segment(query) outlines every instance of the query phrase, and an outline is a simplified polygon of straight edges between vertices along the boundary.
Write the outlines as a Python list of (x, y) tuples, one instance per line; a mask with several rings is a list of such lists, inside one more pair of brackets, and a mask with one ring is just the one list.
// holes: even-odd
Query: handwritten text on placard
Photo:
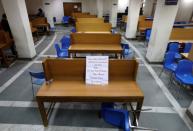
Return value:
[(109, 57), (107, 56), (87, 56), (86, 59), (86, 84), (97, 85), (104, 85), (108, 84), (108, 77), (109, 61)]

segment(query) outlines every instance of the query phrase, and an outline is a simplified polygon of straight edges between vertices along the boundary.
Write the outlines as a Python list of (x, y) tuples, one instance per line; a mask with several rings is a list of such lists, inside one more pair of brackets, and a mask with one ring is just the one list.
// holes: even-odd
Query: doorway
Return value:
[(75, 12), (82, 12), (82, 4), (80, 3), (75, 2), (77, 3), (74, 2), (67, 2), (65, 3), (64, 1), (63, 5), (64, 13), (65, 16), (72, 16), (72, 13)]

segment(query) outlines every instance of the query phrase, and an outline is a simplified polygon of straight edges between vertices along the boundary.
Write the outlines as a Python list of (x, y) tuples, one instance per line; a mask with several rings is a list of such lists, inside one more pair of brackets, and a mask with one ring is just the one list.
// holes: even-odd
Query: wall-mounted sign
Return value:
[(108, 84), (109, 64), (109, 57), (107, 56), (87, 56), (86, 59), (86, 84), (93, 85), (104, 85)]

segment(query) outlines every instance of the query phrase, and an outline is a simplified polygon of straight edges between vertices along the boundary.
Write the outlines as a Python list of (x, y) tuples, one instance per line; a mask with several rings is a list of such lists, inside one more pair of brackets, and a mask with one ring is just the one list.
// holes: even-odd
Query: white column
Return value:
[(140, 9), (142, 4), (141, 0), (131, 0), (129, 1), (128, 12), (127, 26), (126, 31), (126, 38), (134, 38), (136, 37), (137, 29), (138, 22)]
[(165, 5), (165, 1), (161, 0), (158, 0), (157, 2), (156, 9), (154, 17), (153, 26), (148, 48), (146, 56), (147, 60), (149, 60), (149, 62), (162, 62), (164, 57), (165, 53), (169, 40), (170, 36), (173, 26), (177, 12), (178, 8), (178, 5)]
[(153, 4), (155, 0), (145, 0), (144, 13), (145, 16), (151, 16), (152, 15), (153, 5)]
[(19, 58), (33, 58), (36, 54), (36, 53), (33, 40), (28, 16), (26, 7), (25, 0), (2, 0), (2, 3), (6, 14), (8, 19), (9, 23), (14, 39)]
[(110, 18), (110, 22), (112, 25), (112, 27), (116, 27), (117, 25), (117, 19), (118, 5), (118, 0), (111, 0), (111, 5)]
[(99, 18), (103, 18), (103, 0), (97, 0), (97, 15)]
[[(54, 10), (56, 10), (54, 7), (54, 3), (53, 5), (54, 1), (50, 0), (43, 0), (43, 9), (45, 13), (45, 17), (46, 17), (49, 24), (50, 24), (51, 28), (54, 28), (54, 23), (53, 19), (54, 15)], [(50, 4), (45, 4), (48, 3)]]

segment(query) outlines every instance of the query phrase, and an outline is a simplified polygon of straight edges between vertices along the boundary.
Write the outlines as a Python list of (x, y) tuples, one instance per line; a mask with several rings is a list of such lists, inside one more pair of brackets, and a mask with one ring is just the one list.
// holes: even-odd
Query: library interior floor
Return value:
[[(44, 59), (48, 57), (56, 57), (55, 53), (54, 44), (56, 42), (60, 42), (60, 39), (65, 35), (70, 34), (71, 27), (56, 26), (56, 31), (47, 36), (43, 36), (36, 44), (37, 56), (32, 60), (18, 60), (7, 69), (0, 69), (0, 94), (0, 131), (33, 131), (45, 131), (45, 129), (42, 125), (42, 121), (35, 99), (32, 94), (30, 76), (28, 72), (30, 69), (39, 71), (43, 70), (41, 64)], [(180, 88), (174, 83), (169, 83), (169, 76), (166, 71), (160, 75), (162, 68), (162, 64), (150, 64), (145, 60), (146, 48), (144, 42), (132, 40), (127, 40), (122, 36), (122, 41), (127, 44), (129, 44), (133, 51), (134, 55), (139, 62), (139, 68), (137, 76), (137, 81), (144, 93), (145, 97), (143, 107), (143, 109), (152, 109), (141, 112), (139, 124), (141, 126), (155, 128), (161, 131), (189, 131), (188, 122), (184, 117), (185, 109), (190, 105), (193, 95), (188, 93), (187, 89)], [(53, 131), (118, 131), (119, 129), (108, 124), (98, 117), (98, 112), (100, 108), (100, 103), (64, 103), (55, 105), (54, 110), (49, 122), (49, 126), (46, 130)], [(172, 87), (167, 85), (172, 84)]]

